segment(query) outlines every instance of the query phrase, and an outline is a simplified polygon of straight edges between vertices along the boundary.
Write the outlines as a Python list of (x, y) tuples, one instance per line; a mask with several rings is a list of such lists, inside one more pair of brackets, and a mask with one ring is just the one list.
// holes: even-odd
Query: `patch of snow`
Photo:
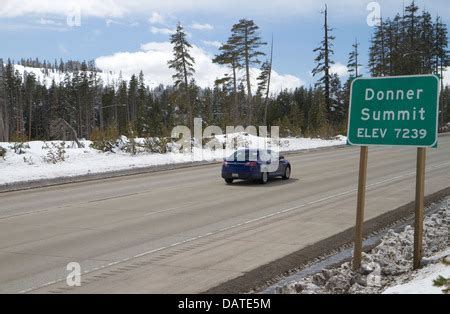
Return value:
[[(439, 277), (439, 276), (443, 276), (445, 278), (450, 278), (450, 266), (438, 262), (438, 263), (430, 265), (424, 268), (419, 270), (412, 275), (409, 282), (391, 287), (385, 290), (382, 294), (442, 294), (442, 288), (433, 285), (433, 281)], [(450, 249), (448, 249), (442, 253), (437, 255), (439, 257), (438, 261), (447, 256), (450, 256)]]
[(277, 140), (270, 138), (259, 137), (246, 133), (230, 133), (232, 134), (218, 135), (214, 137), (222, 144), (227, 143), (234, 143), (236, 148), (268, 148), (285, 152), (318, 148), (342, 145), (346, 144), (347, 138), (340, 135), (335, 137), (334, 139), (326, 140), (318, 138), (281, 138)]

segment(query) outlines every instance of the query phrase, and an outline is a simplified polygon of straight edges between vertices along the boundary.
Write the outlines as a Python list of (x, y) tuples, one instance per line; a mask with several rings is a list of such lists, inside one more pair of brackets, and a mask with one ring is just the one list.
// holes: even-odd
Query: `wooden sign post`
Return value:
[(424, 210), (424, 199), (425, 177), (426, 155), (426, 148), (418, 148), (417, 159), (416, 187), (415, 208), (415, 222), (414, 243), (414, 247), (413, 268), (416, 269), (420, 268), (423, 252), (423, 232)]
[(355, 232), (354, 257), (353, 268), (356, 272), (361, 266), (361, 262), (363, 243), (363, 227), (364, 221), (365, 199), (366, 186), (367, 174), (368, 152), (368, 147), (366, 146), (361, 147), (360, 157), (359, 178), (358, 187), (357, 210), (357, 214)]
[(368, 155), (368, 146), (406, 146), (418, 148), (417, 163), (414, 250), (414, 257), (413, 264), (415, 269), (420, 267), (422, 257), (423, 241), (424, 200), (426, 147), (437, 147), (438, 138), (439, 92), (439, 77), (432, 75), (417, 75), (413, 76), (385, 77), (367, 79), (361, 78), (352, 81), (349, 112), (348, 141), (349, 145), (361, 146), (356, 221), (353, 268), (356, 272), (361, 266), (361, 262), (363, 246), (363, 233)]

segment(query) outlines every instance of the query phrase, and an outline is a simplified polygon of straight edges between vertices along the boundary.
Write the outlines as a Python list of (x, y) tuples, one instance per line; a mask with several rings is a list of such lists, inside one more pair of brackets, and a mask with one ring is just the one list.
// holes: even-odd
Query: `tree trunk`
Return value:
[(182, 58), (183, 66), (184, 82), (185, 84), (184, 88), (187, 102), (188, 112), (188, 127), (191, 128), (193, 127), (193, 110), (192, 108), (190, 96), (188, 82), (188, 77), (186, 65), (185, 54), (185, 52), (183, 48), (182, 54), (183, 54)]
[(381, 49), (382, 65), (381, 76), (386, 76), (386, 63), (385, 46), (385, 42), (384, 29), (383, 20), (384, 19), (380, 18), (381, 36)]
[(78, 147), (78, 148), (82, 148), (85, 146), (79, 141), (78, 136), (76, 130), (66, 121), (63, 119), (59, 119), (60, 123), (64, 125), (72, 134), (72, 139), (77, 143)]
[(6, 132), (4, 119), (3, 114), (3, 103), (1, 103), (0, 110), (0, 142), (8, 142)]
[(233, 69), (233, 87), (234, 105), (234, 119), (235, 123), (237, 123), (239, 119), (238, 112), (239, 114), (238, 100), (237, 81), (236, 65), (234, 61), (233, 61), (232, 65)]
[(19, 91), (19, 116), (18, 133), (21, 134), (23, 137), (25, 134), (25, 127), (24, 116), (23, 99), (22, 95)]
[(265, 99), (264, 118), (264, 126), (267, 126), (267, 120), (268, 106), (268, 102), (270, 93), (271, 75), (272, 71), (273, 53), (273, 35), (272, 37), (271, 49), (270, 62), (269, 71), (267, 85), (266, 95)]
[(104, 130), (104, 124), (103, 111), (103, 107), (102, 102), (99, 106), (99, 112), (100, 128), (101, 132), (105, 131)]
[(90, 130), (91, 118), (90, 111), (89, 108), (91, 107), (87, 104), (86, 104), (85, 121), (85, 126), (86, 124), (85, 130), (85, 134), (86, 138), (90, 138)]
[(324, 83), (325, 87), (325, 98), (328, 112), (331, 112), (330, 90), (329, 68), (330, 64), (329, 63), (329, 52), (328, 31), (328, 22), (327, 7), (326, 5), (325, 14), (325, 27), (324, 25), (325, 32), (324, 51), (325, 49), (324, 55), (325, 79)]
[(445, 124), (445, 120), (444, 103), (444, 83), (443, 78), (444, 80), (443, 73), (443, 69), (444, 67), (443, 60), (441, 60), (440, 75), (441, 90), (440, 99), (440, 108), (441, 112), (440, 127), (443, 128)]
[(80, 97), (77, 93), (77, 99), (78, 115), (78, 123), (77, 121), (78, 134), (82, 134), (82, 115), (80, 101)]
[(247, 94), (248, 110), (249, 110), (248, 115), (248, 122), (247, 126), (252, 124), (253, 117), (252, 96), (251, 88), (250, 73), (250, 65), (248, 41), (248, 30), (246, 27), (245, 34), (245, 43), (244, 54), (245, 60), (246, 74), (247, 90), (248, 96)]
[(8, 142), (8, 130), (7, 126), (9, 122), (8, 119), (7, 109), (6, 102), (6, 92), (4, 82), (4, 74), (3, 59), (0, 58), (0, 141), (4, 142)]
[(359, 57), (358, 50), (358, 42), (356, 39), (355, 48), (355, 65), (356, 63), (355, 69), (355, 73), (357, 79), (359, 75), (358, 70), (358, 55)]
[(32, 133), (32, 102), (30, 99), (29, 104), (29, 118), (28, 133), (29, 141), (31, 141)]

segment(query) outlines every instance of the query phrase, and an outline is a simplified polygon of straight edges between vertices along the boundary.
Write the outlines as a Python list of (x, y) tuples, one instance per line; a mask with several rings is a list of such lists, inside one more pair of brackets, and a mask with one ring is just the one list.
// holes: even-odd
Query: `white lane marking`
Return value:
[(171, 208), (157, 211), (153, 212), (150, 212), (143, 215), (144, 216), (148, 216), (163, 213), (175, 210), (184, 208), (189, 206), (199, 204), (197, 203), (190, 203), (180, 206)]
[(50, 210), (48, 209), (44, 209), (42, 210), (34, 211), (22, 213), (10, 215), (8, 216), (4, 216), (0, 217), (0, 220), (6, 219), (13, 218), (21, 216), (30, 215), (40, 213), (47, 212)]
[[(213, 231), (206, 234), (197, 236), (162, 247), (155, 249), (127, 258), (88, 270), (84, 271), (83, 274), (86, 274), (122, 263), (138, 258), (171, 248), (198, 240), (243, 226), (263, 220), (300, 209), (310, 205), (314, 205), (328, 200), (356, 192), (358, 189), (353, 189), (329, 196), (313, 201), (286, 209), (260, 217), (227, 227), (222, 228), (216, 231)], [(383, 180), (367, 185), (366, 189), (368, 190), (379, 185), (396, 181), (415, 174), (415, 172), (410, 172), (391, 178)], [(18, 292), (20, 295), (58, 283), (63, 282), (65, 279), (60, 279)], [(440, 164), (427, 167), (432, 170), (441, 168), (450, 164), (450, 162)]]

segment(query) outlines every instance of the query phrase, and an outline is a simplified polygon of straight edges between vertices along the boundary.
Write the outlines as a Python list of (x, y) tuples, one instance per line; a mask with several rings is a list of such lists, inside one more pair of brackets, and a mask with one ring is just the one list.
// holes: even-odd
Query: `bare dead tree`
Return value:
[(78, 136), (76, 131), (68, 122), (61, 118), (57, 119), (52, 121), (50, 127), (50, 132), (52, 137), (56, 137), (61, 139), (65, 141), (68, 140), (76, 142), (78, 148), (82, 148), (85, 146), (79, 141)]

